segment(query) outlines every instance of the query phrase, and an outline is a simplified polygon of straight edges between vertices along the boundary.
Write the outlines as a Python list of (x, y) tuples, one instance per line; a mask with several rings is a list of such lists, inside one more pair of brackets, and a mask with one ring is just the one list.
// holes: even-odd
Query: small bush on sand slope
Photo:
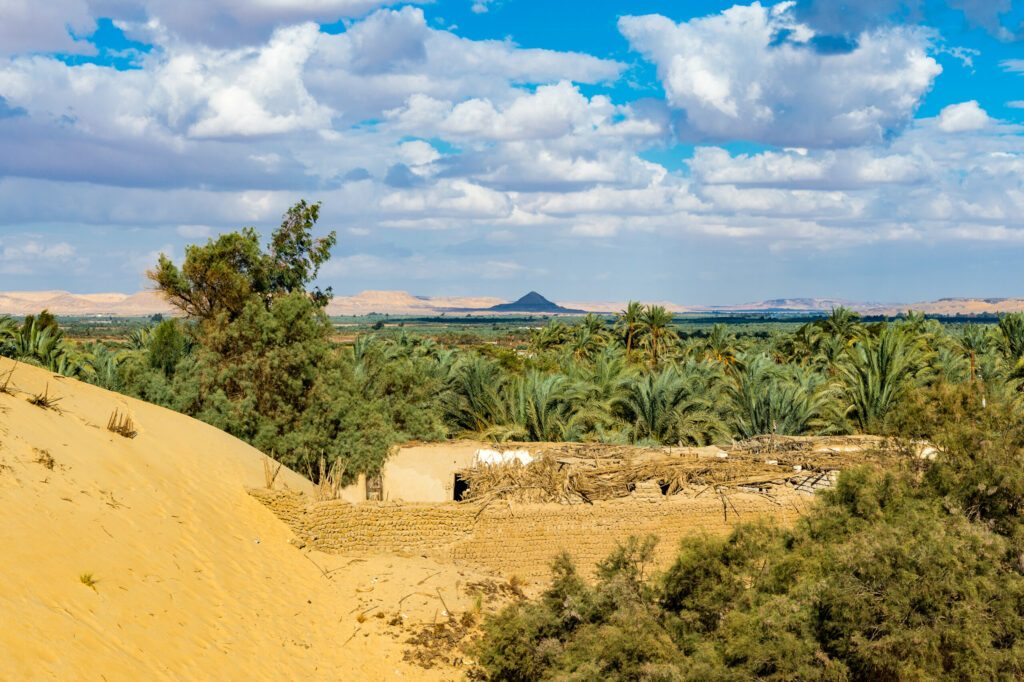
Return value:
[(925, 471), (881, 472), (867, 468), (843, 473), (838, 484), (792, 531), (757, 525), (741, 526), (725, 539), (697, 538), (684, 542), (676, 562), (659, 577), (644, 578), (651, 546), (632, 539), (599, 567), (596, 585), (586, 585), (565, 556), (554, 563), (554, 583), (539, 600), (511, 606), (485, 624), (485, 635), (476, 650), (483, 678), (495, 680), (590, 679), (625, 680), (834, 680), (1021, 679), (1024, 673), (1024, 527), (1020, 513), (1024, 499), (1024, 451), (1019, 426), (980, 415), (932, 434), (948, 454)]

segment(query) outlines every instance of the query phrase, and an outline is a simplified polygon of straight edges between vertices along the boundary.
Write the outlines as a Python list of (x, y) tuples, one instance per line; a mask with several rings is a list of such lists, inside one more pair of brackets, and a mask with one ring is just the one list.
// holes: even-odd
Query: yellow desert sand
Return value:
[[(441, 565), (421, 557), (375, 557), (355, 559), (303, 551), (290, 544), (291, 532), (243, 488), (264, 485), (264, 457), (258, 451), (218, 430), (177, 413), (0, 358), (0, 379), (14, 367), (7, 393), (0, 394), (0, 577), (0, 680), (118, 680), (455, 679), (461, 674), (452, 668), (424, 670), (401, 661), (409, 628), (438, 617), (442, 599), (454, 612), (469, 608), (471, 600), (459, 587), (471, 577), (454, 565)], [(114, 409), (130, 416), (138, 433), (133, 439), (106, 430)], [(281, 470), (274, 487), (307, 490), (309, 482), (289, 470)], [(51, 410), (31, 403), (31, 397), (44, 393), (58, 401)], [(397, 617), (407, 624), (403, 634), (387, 623)]]

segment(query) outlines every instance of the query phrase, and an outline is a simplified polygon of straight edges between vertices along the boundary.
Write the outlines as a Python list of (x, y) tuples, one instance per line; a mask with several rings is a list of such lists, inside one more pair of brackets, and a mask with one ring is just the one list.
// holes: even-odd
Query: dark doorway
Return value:
[(381, 501), (383, 498), (383, 491), (382, 478), (380, 474), (373, 476), (368, 476), (366, 479), (366, 499), (373, 501)]
[(453, 497), (454, 501), (462, 501), (465, 494), (469, 489), (469, 483), (463, 479), (463, 477), (459, 474), (454, 474)]

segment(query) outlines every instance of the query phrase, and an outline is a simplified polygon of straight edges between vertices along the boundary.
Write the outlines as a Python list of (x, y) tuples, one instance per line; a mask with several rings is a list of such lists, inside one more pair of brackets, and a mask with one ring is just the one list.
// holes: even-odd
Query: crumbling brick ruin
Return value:
[(551, 560), (562, 550), (568, 551), (582, 568), (590, 568), (630, 535), (655, 534), (660, 540), (656, 555), (660, 565), (670, 561), (681, 538), (702, 533), (725, 534), (738, 522), (767, 518), (782, 524), (793, 523), (811, 499), (800, 493), (772, 498), (750, 493), (736, 493), (724, 498), (712, 494), (695, 498), (679, 496), (664, 499), (656, 486), (634, 497), (577, 505), (541, 504), (491, 504), (484, 507), (472, 504), (371, 502), (357, 505), (339, 500), (315, 501), (299, 493), (256, 489), (249, 492), (268, 507), (292, 529), (300, 541), (322, 552), (355, 556), (384, 553), (423, 554), (439, 559), (463, 562), (507, 576), (515, 575), (532, 581), (546, 578)]
[[(724, 535), (740, 522), (767, 520), (784, 526), (793, 523), (813, 502), (815, 491), (832, 486), (840, 469), (861, 464), (887, 466), (907, 452), (874, 436), (826, 438), (766, 437), (732, 445), (728, 451), (716, 448), (637, 448), (583, 444), (521, 444), (535, 457), (527, 466), (517, 462), (494, 466), (473, 461), (477, 445), (466, 442), (409, 446), (396, 452), (384, 469), (384, 501), (370, 501), (357, 489), (347, 490), (343, 499), (317, 500), (296, 492), (256, 489), (249, 491), (292, 529), (301, 543), (323, 552), (353, 556), (384, 553), (419, 554), (537, 581), (547, 578), (552, 558), (565, 549), (586, 572), (630, 536), (657, 535), (656, 560), (661, 567), (672, 559), (682, 538), (699, 534)], [(468, 480), (467, 502), (453, 502), (452, 480)]]

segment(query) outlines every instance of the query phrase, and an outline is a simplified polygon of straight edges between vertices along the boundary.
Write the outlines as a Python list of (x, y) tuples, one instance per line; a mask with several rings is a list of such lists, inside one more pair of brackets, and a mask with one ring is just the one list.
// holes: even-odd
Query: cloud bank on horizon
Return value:
[(852, 11), (833, 0), (746, 4), (644, 0), (598, 4), (569, 0), (547, 8), (520, 0), (442, 0), (429, 4), (349, 0), (0, 0), (0, 289), (135, 290), (161, 250), (180, 258), (185, 245), (246, 224), (268, 230), (297, 198), (324, 201), (322, 225), (338, 229), (342, 244), (321, 278), (343, 293), (366, 288), (407, 289), (422, 293), (514, 296), (531, 287), (565, 299), (645, 297), (707, 303), (799, 295), (827, 295), (876, 300), (908, 300), (950, 295), (1022, 295), (1014, 264), (1024, 255), (1023, 2), (864, 0)]

